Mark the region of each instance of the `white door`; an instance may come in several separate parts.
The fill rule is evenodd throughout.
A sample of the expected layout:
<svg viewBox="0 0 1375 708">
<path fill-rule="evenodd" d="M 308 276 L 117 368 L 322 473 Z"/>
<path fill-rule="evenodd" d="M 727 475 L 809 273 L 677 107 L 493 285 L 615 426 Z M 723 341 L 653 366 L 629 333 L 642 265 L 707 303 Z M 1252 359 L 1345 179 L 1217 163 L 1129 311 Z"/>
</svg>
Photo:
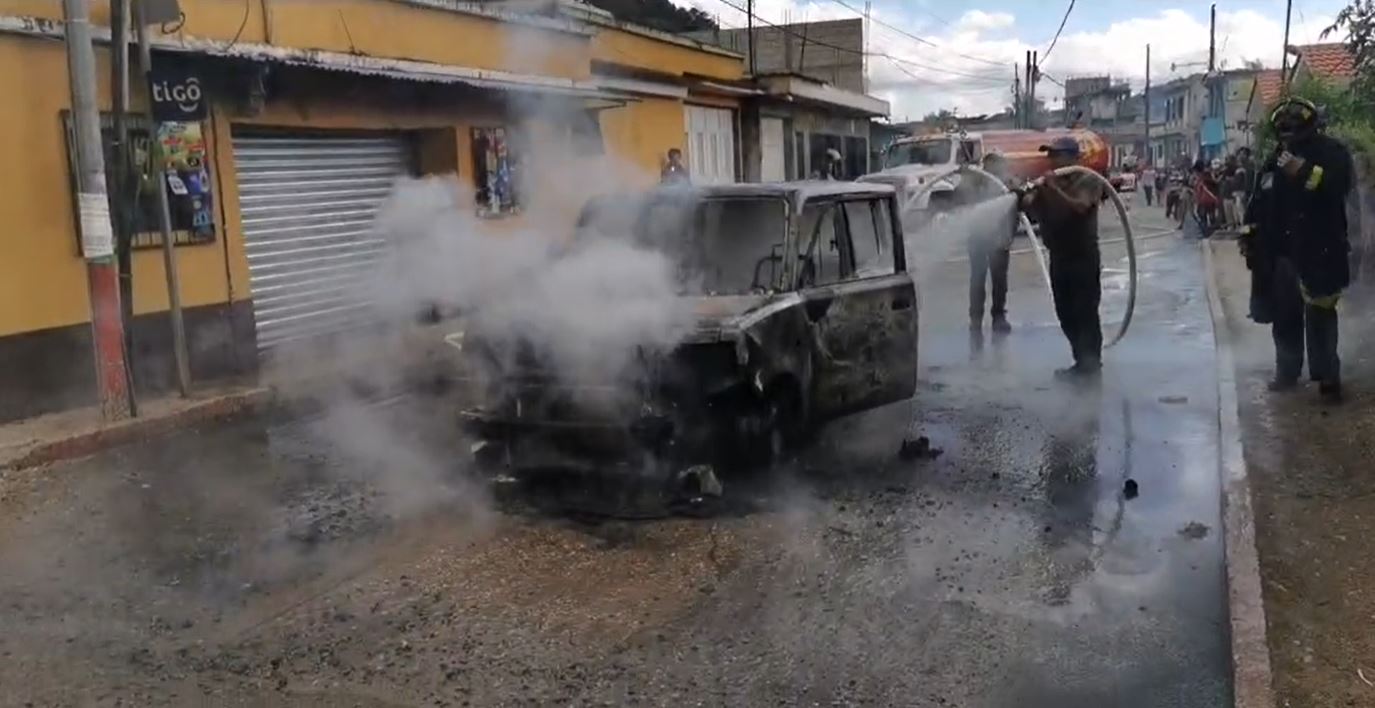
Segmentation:
<svg viewBox="0 0 1375 708">
<path fill-rule="evenodd" d="M 410 150 L 401 135 L 349 136 L 332 137 L 314 134 L 256 133 L 234 129 L 232 140 L 259 351 L 263 352 L 285 342 L 334 333 L 373 322 L 372 303 L 363 284 L 385 254 L 387 244 L 370 232 L 373 216 L 390 191 L 394 179 L 410 171 Z"/>
<path fill-rule="evenodd" d="M 784 120 L 777 118 L 761 118 L 761 182 L 777 182 L 786 180 L 785 143 Z"/>
<path fill-rule="evenodd" d="M 724 184 L 735 182 L 734 114 L 732 110 L 689 105 L 685 109 L 687 130 L 686 149 L 691 180 L 698 184 Z"/>
</svg>

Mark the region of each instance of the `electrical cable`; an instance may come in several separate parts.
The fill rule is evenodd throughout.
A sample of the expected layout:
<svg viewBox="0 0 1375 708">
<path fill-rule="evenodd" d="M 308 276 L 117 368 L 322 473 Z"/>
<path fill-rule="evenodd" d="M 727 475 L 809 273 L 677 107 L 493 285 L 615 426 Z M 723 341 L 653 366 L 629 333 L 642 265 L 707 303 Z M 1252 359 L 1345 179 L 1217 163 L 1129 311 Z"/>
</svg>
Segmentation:
<svg viewBox="0 0 1375 708">
<path fill-rule="evenodd" d="M 753 16 L 758 22 L 783 32 L 811 44 L 855 55 L 884 58 L 894 62 L 930 71 L 934 71 L 972 79 L 1004 81 L 1001 77 L 963 72 L 926 65 L 880 52 L 867 52 L 833 44 L 805 36 L 785 27 L 764 19 L 729 0 L 715 0 L 718 2 L 748 16 Z"/>
<path fill-rule="evenodd" d="M 245 0 L 244 5 L 244 11 L 241 23 L 233 38 L 221 51 L 227 52 L 234 47 L 242 36 L 248 22 L 251 12 L 251 0 Z M 182 18 L 184 24 L 184 14 Z"/>
<path fill-rule="evenodd" d="M 1070 0 L 1069 4 L 1065 12 L 1058 29 L 1044 55 L 1039 58 L 1038 62 L 1043 62 L 1047 60 L 1055 47 L 1062 32 L 1065 27 L 1071 13 L 1075 6 L 1075 0 Z"/>
<path fill-rule="evenodd" d="M 915 41 L 967 59 L 981 62 L 995 66 L 1004 67 L 1010 66 L 1011 62 L 1003 62 L 986 59 L 980 57 L 964 54 L 936 43 L 930 40 L 907 31 L 875 17 L 870 16 L 866 18 L 881 26 L 896 32 Z M 863 12 L 843 0 L 831 0 L 837 4 L 863 16 Z"/>
</svg>

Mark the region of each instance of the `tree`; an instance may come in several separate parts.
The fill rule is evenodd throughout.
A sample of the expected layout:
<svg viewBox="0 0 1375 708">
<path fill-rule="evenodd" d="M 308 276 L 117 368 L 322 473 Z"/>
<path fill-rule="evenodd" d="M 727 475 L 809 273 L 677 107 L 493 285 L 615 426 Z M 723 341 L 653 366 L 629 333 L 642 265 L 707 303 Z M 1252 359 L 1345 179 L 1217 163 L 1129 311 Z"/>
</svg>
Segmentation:
<svg viewBox="0 0 1375 708">
<path fill-rule="evenodd" d="M 922 118 L 922 123 L 946 123 L 957 119 L 958 117 L 955 110 L 943 108 L 936 111 L 928 113 Z"/>
<path fill-rule="evenodd" d="M 676 33 L 718 29 L 717 23 L 711 16 L 697 8 L 682 8 L 668 0 L 589 0 L 590 4 L 612 13 L 616 19 L 657 29 L 665 32 Z"/>
</svg>

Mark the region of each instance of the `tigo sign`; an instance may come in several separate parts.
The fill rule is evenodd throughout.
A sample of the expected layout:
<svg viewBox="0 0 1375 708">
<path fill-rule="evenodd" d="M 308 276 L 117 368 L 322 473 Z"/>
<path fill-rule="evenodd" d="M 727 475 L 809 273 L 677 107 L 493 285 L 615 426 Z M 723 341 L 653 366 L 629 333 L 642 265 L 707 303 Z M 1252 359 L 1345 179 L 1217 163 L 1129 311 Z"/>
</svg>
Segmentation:
<svg viewBox="0 0 1375 708">
<path fill-rule="evenodd" d="M 166 122 L 200 121 L 206 118 L 208 100 L 199 78 L 186 69 L 175 64 L 155 63 L 150 76 L 150 90 L 153 102 L 155 120 Z"/>
</svg>

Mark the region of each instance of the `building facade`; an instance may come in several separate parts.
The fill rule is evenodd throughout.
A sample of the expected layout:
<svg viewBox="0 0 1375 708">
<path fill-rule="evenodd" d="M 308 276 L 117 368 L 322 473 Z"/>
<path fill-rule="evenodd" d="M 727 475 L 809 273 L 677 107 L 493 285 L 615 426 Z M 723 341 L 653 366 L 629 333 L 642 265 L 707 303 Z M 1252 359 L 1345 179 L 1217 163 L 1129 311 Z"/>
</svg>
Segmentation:
<svg viewBox="0 0 1375 708">
<path fill-rule="evenodd" d="M 616 21 L 587 6 L 550 3 L 517 11 L 502 3 L 463 3 L 446 0 L 316 0 L 304 2 L 181 0 L 182 22 L 153 29 L 154 64 L 198 80 L 207 105 L 203 119 L 153 127 L 138 117 L 131 121 L 131 139 L 143 170 L 156 143 L 174 177 L 167 186 L 173 204 L 175 251 L 195 381 L 255 375 L 263 363 L 295 343 L 345 332 L 365 321 L 370 301 L 357 282 L 390 248 L 368 232 L 373 214 L 399 175 L 456 174 L 476 216 L 517 228 L 532 210 L 573 214 L 587 198 L 602 191 L 655 184 L 669 148 L 683 149 L 699 182 L 732 181 L 742 177 L 741 115 L 744 66 L 740 54 Z M 0 0 L 0 65 L 0 87 L 11 100 L 0 104 L 0 141 L 11 167 L 0 173 L 0 236 L 9 254 L 0 264 L 0 422 L 94 402 L 96 393 L 86 273 L 77 238 L 69 121 L 70 98 L 60 2 Z M 143 207 L 133 216 L 131 360 L 140 393 L 162 391 L 173 383 L 161 241 Z M 112 101 L 107 4 L 92 4 L 100 108 L 108 125 Z M 134 80 L 131 108 L 141 115 L 149 101 L 141 81 Z"/>
<path fill-rule="evenodd" d="M 1157 165 L 1176 166 L 1191 162 L 1200 156 L 1202 143 L 1202 123 L 1207 107 L 1207 90 L 1201 73 L 1175 79 L 1158 86 L 1152 86 L 1152 100 L 1160 102 L 1161 111 L 1158 116 L 1152 116 L 1152 125 L 1150 133 L 1150 154 Z"/>
</svg>

